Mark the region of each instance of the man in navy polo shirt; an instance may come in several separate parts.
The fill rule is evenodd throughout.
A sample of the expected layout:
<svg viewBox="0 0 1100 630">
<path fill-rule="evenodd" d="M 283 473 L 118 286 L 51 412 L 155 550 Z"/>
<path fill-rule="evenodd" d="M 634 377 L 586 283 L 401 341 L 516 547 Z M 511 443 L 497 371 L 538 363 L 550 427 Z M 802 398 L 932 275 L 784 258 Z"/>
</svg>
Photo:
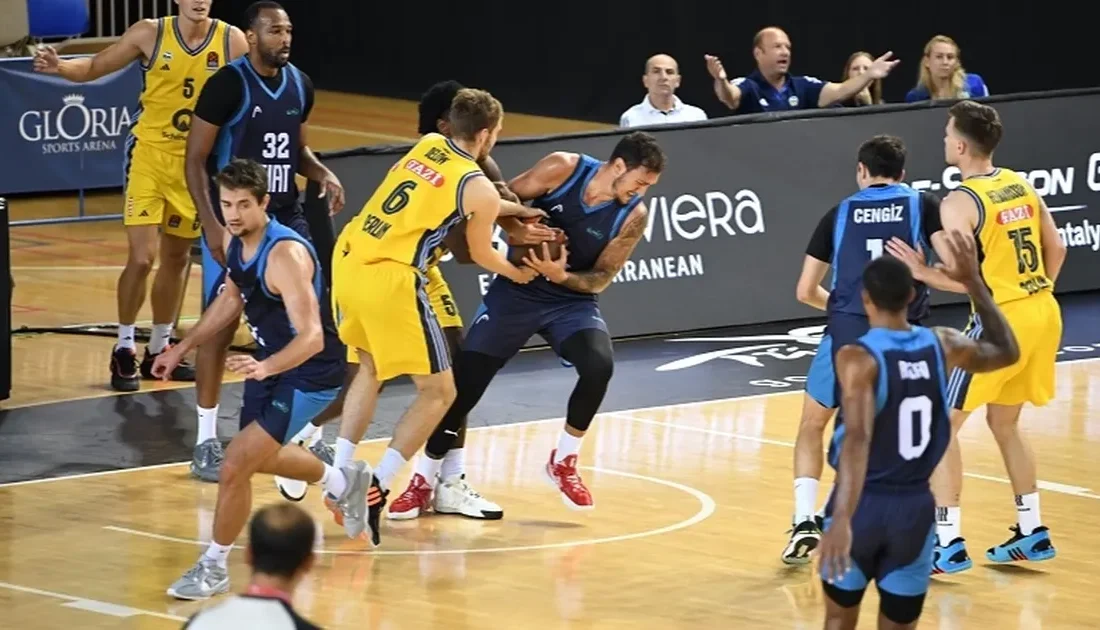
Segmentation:
<svg viewBox="0 0 1100 630">
<path fill-rule="evenodd" d="M 818 108 L 824 108 L 849 99 L 861 91 L 874 80 L 886 77 L 899 61 L 891 59 L 893 52 L 888 52 L 874 61 L 868 71 L 842 83 L 824 82 L 814 77 L 789 74 L 791 55 L 791 42 L 786 33 L 777 27 L 768 27 L 758 32 L 754 39 L 753 53 L 758 68 L 748 76 L 729 81 L 721 61 L 715 56 L 705 55 L 708 71 L 714 79 L 714 90 L 719 99 L 737 114 L 746 114 Z"/>
</svg>

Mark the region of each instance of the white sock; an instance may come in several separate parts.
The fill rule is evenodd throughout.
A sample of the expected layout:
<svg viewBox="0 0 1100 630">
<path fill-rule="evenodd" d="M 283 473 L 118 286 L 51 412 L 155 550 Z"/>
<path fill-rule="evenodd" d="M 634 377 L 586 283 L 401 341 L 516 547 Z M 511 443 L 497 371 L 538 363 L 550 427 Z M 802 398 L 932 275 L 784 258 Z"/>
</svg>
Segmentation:
<svg viewBox="0 0 1100 630">
<path fill-rule="evenodd" d="M 342 471 L 335 467 L 326 464 L 324 473 L 320 481 L 320 483 L 327 493 L 338 499 L 342 497 L 347 487 L 347 480 Z"/>
<path fill-rule="evenodd" d="M 817 499 L 819 480 L 811 477 L 803 477 L 794 479 L 795 510 L 794 513 L 794 525 L 807 521 L 813 520 L 815 514 L 814 509 Z"/>
<path fill-rule="evenodd" d="M 406 463 L 406 461 L 401 453 L 391 448 L 387 448 L 378 466 L 374 471 L 375 476 L 378 480 L 382 490 L 388 490 L 391 485 L 391 481 Z"/>
<path fill-rule="evenodd" d="M 204 554 L 205 557 L 214 560 L 220 568 L 227 568 L 227 559 L 232 546 L 233 545 L 221 545 L 212 541 Z"/>
<path fill-rule="evenodd" d="M 356 446 L 355 444 L 344 438 L 340 437 L 336 439 L 335 450 L 335 454 L 333 466 L 339 469 L 346 467 L 352 460 Z"/>
<path fill-rule="evenodd" d="M 947 546 L 957 538 L 961 537 L 961 507 L 949 507 L 937 506 L 936 511 L 936 528 L 940 546 Z"/>
<path fill-rule="evenodd" d="M 577 437 L 570 434 L 563 429 L 560 435 L 555 455 L 554 464 L 560 463 L 567 457 L 578 453 L 583 437 Z"/>
<path fill-rule="evenodd" d="M 456 448 L 448 451 L 442 461 L 442 466 L 440 472 L 441 478 L 445 479 L 465 474 L 465 453 L 464 448 Z"/>
<path fill-rule="evenodd" d="M 415 467 L 415 472 L 420 475 L 427 481 L 429 485 L 435 486 L 437 477 L 440 476 L 442 466 L 443 466 L 445 459 L 434 459 L 430 457 L 424 452 L 418 458 Z"/>
<path fill-rule="evenodd" d="M 118 327 L 118 335 L 117 346 L 120 348 L 128 348 L 136 351 L 135 336 L 135 325 L 124 325 L 120 324 Z"/>
<path fill-rule="evenodd" d="M 157 354 L 163 351 L 169 343 L 172 334 L 173 324 L 154 324 L 148 345 L 150 354 Z"/>
<path fill-rule="evenodd" d="M 822 503 L 815 516 L 822 518 L 826 517 L 825 516 L 826 508 L 830 499 L 835 491 L 835 482 L 830 489 L 829 493 L 826 497 L 825 501 Z"/>
<path fill-rule="evenodd" d="M 219 405 L 215 405 L 214 407 L 210 408 L 197 407 L 198 413 L 198 435 L 196 444 L 201 444 L 210 439 L 216 438 L 217 413 L 218 415 Z"/>
<path fill-rule="evenodd" d="M 292 441 L 296 443 L 299 442 L 307 442 L 311 447 L 313 443 L 311 439 L 319 428 L 310 422 L 305 425 L 294 437 Z"/>
<path fill-rule="evenodd" d="M 1018 518 L 1018 524 L 1022 535 L 1026 536 L 1032 534 L 1036 528 L 1041 527 L 1040 505 L 1038 491 L 1033 493 L 1022 495 L 1016 495 L 1015 500 L 1017 508 Z"/>
</svg>

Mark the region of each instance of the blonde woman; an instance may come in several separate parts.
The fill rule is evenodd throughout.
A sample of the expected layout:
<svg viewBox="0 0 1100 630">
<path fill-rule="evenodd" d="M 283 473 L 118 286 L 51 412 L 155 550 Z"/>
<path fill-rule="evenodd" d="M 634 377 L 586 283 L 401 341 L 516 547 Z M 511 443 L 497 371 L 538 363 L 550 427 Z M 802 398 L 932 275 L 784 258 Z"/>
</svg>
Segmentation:
<svg viewBox="0 0 1100 630">
<path fill-rule="evenodd" d="M 906 94 L 906 102 L 915 102 L 928 100 L 976 98 L 989 96 L 989 89 L 979 75 L 965 72 L 961 62 L 960 49 L 952 38 L 942 35 L 936 35 L 926 44 L 920 66 L 917 85 Z"/>
<path fill-rule="evenodd" d="M 882 95 L 882 79 L 875 79 L 866 87 L 851 98 L 838 104 L 845 107 L 857 107 L 880 104 L 884 103 Z M 863 75 L 869 70 L 874 59 L 869 52 L 859 51 L 852 54 L 846 62 L 842 76 L 842 83 L 853 77 Z"/>
</svg>

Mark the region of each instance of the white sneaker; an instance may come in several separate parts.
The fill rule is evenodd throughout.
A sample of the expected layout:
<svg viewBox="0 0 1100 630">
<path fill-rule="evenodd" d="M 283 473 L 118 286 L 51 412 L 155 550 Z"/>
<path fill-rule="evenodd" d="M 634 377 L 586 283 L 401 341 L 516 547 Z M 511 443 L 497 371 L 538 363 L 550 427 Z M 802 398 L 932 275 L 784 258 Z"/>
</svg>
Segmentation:
<svg viewBox="0 0 1100 630">
<path fill-rule="evenodd" d="M 436 513 L 445 514 L 458 514 L 477 519 L 490 520 L 495 520 L 503 518 L 503 511 L 498 505 L 487 500 L 475 491 L 465 480 L 465 475 L 456 475 L 443 480 L 436 486 L 433 499 L 433 508 Z"/>
</svg>

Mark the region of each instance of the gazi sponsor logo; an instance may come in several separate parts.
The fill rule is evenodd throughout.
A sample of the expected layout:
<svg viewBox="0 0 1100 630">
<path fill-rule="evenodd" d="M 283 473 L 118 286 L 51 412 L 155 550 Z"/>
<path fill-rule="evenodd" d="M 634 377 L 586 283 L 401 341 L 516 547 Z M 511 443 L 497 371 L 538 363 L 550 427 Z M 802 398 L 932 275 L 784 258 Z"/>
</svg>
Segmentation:
<svg viewBox="0 0 1100 630">
<path fill-rule="evenodd" d="M 85 97 L 80 94 L 69 94 L 62 99 L 62 107 L 56 111 L 51 109 L 23 112 L 18 122 L 20 136 L 27 142 L 40 144 L 43 154 L 51 154 L 112 151 L 117 149 L 117 139 L 128 131 L 133 122 L 131 115 L 125 106 L 113 106 L 108 108 L 90 107 L 85 104 Z"/>
</svg>

